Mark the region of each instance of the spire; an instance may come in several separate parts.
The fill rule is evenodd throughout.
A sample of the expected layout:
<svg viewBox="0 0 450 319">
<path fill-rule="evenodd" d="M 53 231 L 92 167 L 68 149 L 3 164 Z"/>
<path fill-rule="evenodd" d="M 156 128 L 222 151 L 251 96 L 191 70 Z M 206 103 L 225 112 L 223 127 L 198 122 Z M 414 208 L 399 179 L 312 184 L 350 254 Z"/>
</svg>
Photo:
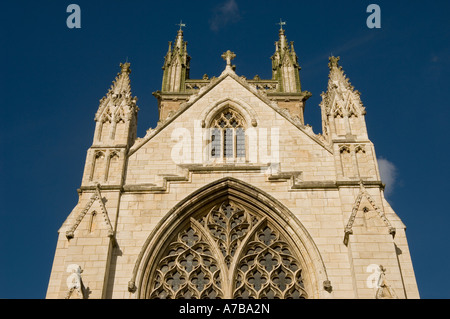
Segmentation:
<svg viewBox="0 0 450 319">
<path fill-rule="evenodd" d="M 280 92 L 291 93 L 300 93 L 301 91 L 299 72 L 300 67 L 297 60 L 297 56 L 294 50 L 293 42 L 291 42 L 289 47 L 283 26 L 287 24 L 280 19 L 279 26 L 280 24 L 279 35 L 279 39 L 275 43 L 275 54 L 271 57 L 272 61 L 272 79 L 280 81 L 279 90 Z"/>
<path fill-rule="evenodd" d="M 131 73 L 130 65 L 131 64 L 127 62 L 125 63 L 120 63 L 120 67 L 121 71 L 117 74 L 117 76 L 113 82 L 111 89 L 114 94 L 118 94 L 123 93 L 131 95 L 131 91 L 129 74 Z"/>
<path fill-rule="evenodd" d="M 95 119 L 98 121 L 105 121 L 106 117 L 110 122 L 113 117 L 119 117 L 119 115 L 115 114 L 113 110 L 127 106 L 127 110 L 132 113 L 136 113 L 138 110 L 136 103 L 138 98 L 132 96 L 129 73 L 131 74 L 130 63 L 126 62 L 127 63 L 119 63 L 120 71 L 117 75 L 106 95 L 100 100 L 100 104 Z"/>
<path fill-rule="evenodd" d="M 327 113 L 337 113 L 351 117 L 353 115 L 357 116 L 365 114 L 365 109 L 360 98 L 360 92 L 355 89 L 346 76 L 343 69 L 339 64 L 340 57 L 330 56 L 328 66 L 330 70 L 327 92 L 322 94 L 323 99 L 322 103 Z M 346 101 L 346 103 L 342 103 L 338 101 Z"/>
<path fill-rule="evenodd" d="M 285 53 L 284 52 L 289 50 L 286 43 L 287 43 L 287 41 L 284 30 L 282 29 L 280 29 L 279 32 L 279 44 L 281 52 Z"/>
<path fill-rule="evenodd" d="M 278 24 L 280 25 L 279 36 L 279 40 L 280 48 L 281 50 L 285 50 L 287 48 L 286 45 L 287 42 L 285 34 L 283 27 L 283 25 L 286 25 L 286 22 L 285 22 L 280 19 L 280 22 Z"/>
<path fill-rule="evenodd" d="M 336 57 L 332 56 L 330 58 L 329 56 L 329 61 L 328 66 L 330 70 L 328 87 L 332 89 L 335 85 L 336 86 L 350 90 L 353 90 L 354 88 L 349 81 L 349 80 L 345 75 L 343 69 L 339 64 L 340 57 Z"/>
<path fill-rule="evenodd" d="M 182 28 L 187 25 L 181 22 L 177 25 L 180 27 L 174 42 L 169 42 L 169 47 L 165 59 L 163 67 L 164 73 L 163 75 L 162 92 L 184 92 L 184 81 L 189 78 L 189 69 L 190 57 L 187 53 L 187 42 L 183 38 L 183 32 Z"/>
<path fill-rule="evenodd" d="M 184 45 L 183 36 L 183 32 L 180 27 L 180 30 L 178 30 L 177 35 L 175 42 L 175 48 L 173 49 L 178 49 L 180 53 L 185 49 Z"/>
<path fill-rule="evenodd" d="M 355 136 L 362 138 L 367 138 L 367 131 L 364 116 L 366 112 L 360 97 L 360 93 L 353 86 L 345 74 L 343 68 L 339 65 L 340 57 L 330 56 L 328 66 L 330 70 L 327 91 L 321 94 L 322 98 L 320 105 L 322 112 L 322 123 L 323 135 L 328 138 L 332 139 L 344 136 L 350 137 Z"/>
</svg>

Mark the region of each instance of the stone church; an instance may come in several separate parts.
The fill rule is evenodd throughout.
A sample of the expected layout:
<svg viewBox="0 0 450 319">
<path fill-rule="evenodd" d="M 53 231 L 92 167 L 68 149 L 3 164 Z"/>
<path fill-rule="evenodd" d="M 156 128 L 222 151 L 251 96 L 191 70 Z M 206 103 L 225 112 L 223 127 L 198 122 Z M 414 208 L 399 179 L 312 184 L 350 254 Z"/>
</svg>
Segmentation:
<svg viewBox="0 0 450 319">
<path fill-rule="evenodd" d="M 365 120 L 366 112 L 357 90 L 352 86 L 339 63 L 339 57 L 329 57 L 329 76 L 327 90 L 321 96 L 322 134 L 315 134 L 304 118 L 305 105 L 311 93 L 302 89 L 299 72 L 300 68 L 293 42 L 289 42 L 281 25 L 272 58 L 272 79 L 261 79 L 258 75 L 251 79 L 238 75 L 232 62 L 237 56 L 231 51 L 223 52 L 224 70 L 218 77 L 190 78 L 190 58 L 181 28 L 169 46 L 163 65 L 162 89 L 153 93 L 158 102 L 159 120 L 156 128 L 149 128 L 144 137 L 137 137 L 138 105 L 130 86 L 130 63 L 120 64 L 120 71 L 105 96 L 101 99 L 96 114 L 92 146 L 88 150 L 77 203 L 60 229 L 46 297 L 91 299 L 216 298 L 230 299 L 247 298 L 349 299 L 420 298 L 403 223 L 385 199 L 374 147 L 368 136 Z"/>
</svg>

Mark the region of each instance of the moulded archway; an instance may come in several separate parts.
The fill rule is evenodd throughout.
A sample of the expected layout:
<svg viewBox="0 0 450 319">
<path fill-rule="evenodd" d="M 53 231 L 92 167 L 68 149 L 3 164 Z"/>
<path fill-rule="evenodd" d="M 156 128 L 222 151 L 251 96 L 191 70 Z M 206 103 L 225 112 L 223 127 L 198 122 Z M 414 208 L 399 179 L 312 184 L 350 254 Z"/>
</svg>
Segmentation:
<svg viewBox="0 0 450 319">
<path fill-rule="evenodd" d="M 137 260 L 128 289 L 134 293 L 136 298 L 322 298 L 328 298 L 331 294 L 323 287 L 329 283 L 324 265 L 319 252 L 311 237 L 301 223 L 288 209 L 272 196 L 243 181 L 227 177 L 204 186 L 183 200 L 170 211 L 159 223 L 146 241 Z"/>
</svg>

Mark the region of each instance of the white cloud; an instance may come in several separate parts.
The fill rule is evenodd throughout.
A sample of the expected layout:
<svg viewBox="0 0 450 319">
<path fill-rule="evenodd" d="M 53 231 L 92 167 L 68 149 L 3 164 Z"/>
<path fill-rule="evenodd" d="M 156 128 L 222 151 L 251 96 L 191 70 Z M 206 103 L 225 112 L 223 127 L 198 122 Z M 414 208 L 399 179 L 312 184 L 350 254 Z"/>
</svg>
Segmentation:
<svg viewBox="0 0 450 319">
<path fill-rule="evenodd" d="M 398 175 L 396 166 L 391 162 L 386 159 L 382 158 L 378 158 L 378 164 L 382 182 L 386 185 L 385 190 L 385 192 L 386 196 L 391 195 L 395 187 L 397 180 L 397 175 Z"/>
<path fill-rule="evenodd" d="M 218 31 L 222 27 L 228 24 L 237 22 L 241 18 L 239 9 L 237 4 L 235 0 L 228 0 L 223 3 L 217 6 L 214 10 L 214 16 L 210 20 L 210 28 L 214 31 Z"/>
</svg>

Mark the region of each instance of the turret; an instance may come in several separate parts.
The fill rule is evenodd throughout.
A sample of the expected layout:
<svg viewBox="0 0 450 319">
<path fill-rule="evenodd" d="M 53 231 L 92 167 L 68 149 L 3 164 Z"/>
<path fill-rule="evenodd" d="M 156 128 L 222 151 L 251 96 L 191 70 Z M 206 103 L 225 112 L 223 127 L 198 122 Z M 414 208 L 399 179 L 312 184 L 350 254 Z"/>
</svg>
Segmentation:
<svg viewBox="0 0 450 319">
<path fill-rule="evenodd" d="M 298 63 L 298 59 L 294 49 L 293 42 L 290 42 L 290 47 L 288 44 L 284 29 L 282 27 L 283 23 L 280 22 L 279 39 L 275 44 L 275 52 L 271 59 L 272 59 L 272 79 L 279 81 L 278 91 L 288 93 L 301 93 L 301 88 L 299 74 L 300 67 Z"/>
<path fill-rule="evenodd" d="M 185 102 L 189 97 L 191 93 L 186 91 L 186 82 L 189 78 L 190 64 L 190 57 L 187 52 L 187 43 L 183 38 L 183 32 L 182 27 L 187 26 L 181 22 L 179 23 L 180 28 L 178 31 L 174 42 L 169 41 L 169 46 L 164 61 L 162 86 L 161 91 L 154 92 L 153 95 L 158 99 L 159 117 L 159 121 L 164 121 L 169 116 L 178 110 L 181 103 Z"/>
<path fill-rule="evenodd" d="M 368 140 L 365 118 L 366 111 L 360 98 L 360 92 L 354 89 L 348 78 L 346 77 L 342 68 L 338 63 L 340 59 L 339 57 L 330 57 L 328 66 L 330 70 L 327 92 L 321 94 L 322 100 L 320 105 L 322 113 L 322 122 L 323 134 L 329 141 L 337 139 L 355 140 L 357 139 Z"/>
<path fill-rule="evenodd" d="M 271 58 L 272 62 L 272 81 L 276 83 L 276 89 L 267 92 L 267 96 L 278 103 L 279 107 L 287 109 L 293 116 L 297 116 L 304 125 L 304 112 L 306 100 L 311 96 L 311 93 L 307 91 L 302 91 L 301 87 L 299 71 L 301 68 L 298 62 L 298 57 L 295 51 L 293 42 L 288 43 L 283 26 L 287 23 L 280 20 L 279 39 L 275 43 L 275 52 Z"/>
<path fill-rule="evenodd" d="M 137 114 L 139 109 L 136 104 L 137 98 L 132 96 L 129 75 L 131 72 L 130 63 L 120 63 L 121 70 L 117 75 L 106 95 L 100 100 L 100 104 L 95 116 L 96 123 L 93 143 L 88 151 L 84 175 L 83 176 L 83 186 L 101 184 L 120 185 L 122 181 L 119 177 L 122 175 L 119 171 L 123 170 L 126 157 L 125 155 L 129 148 L 135 142 L 137 131 Z"/>
<path fill-rule="evenodd" d="M 360 98 L 360 94 L 352 85 L 339 64 L 340 57 L 330 57 L 328 67 L 330 68 L 327 92 L 321 94 L 322 100 L 320 104 L 322 115 L 322 124 L 323 136 L 332 146 L 334 150 L 337 170 L 337 180 L 372 180 L 379 181 L 380 177 L 377 165 L 375 152 L 373 144 L 368 137 L 365 119 L 366 110 Z"/>
<path fill-rule="evenodd" d="M 183 36 L 183 32 L 180 25 L 176 38 L 174 42 L 169 42 L 169 46 L 162 69 L 164 70 L 163 75 L 162 92 L 185 92 L 185 80 L 189 78 L 189 71 L 190 57 L 187 53 L 187 42 L 184 41 Z"/>
</svg>

